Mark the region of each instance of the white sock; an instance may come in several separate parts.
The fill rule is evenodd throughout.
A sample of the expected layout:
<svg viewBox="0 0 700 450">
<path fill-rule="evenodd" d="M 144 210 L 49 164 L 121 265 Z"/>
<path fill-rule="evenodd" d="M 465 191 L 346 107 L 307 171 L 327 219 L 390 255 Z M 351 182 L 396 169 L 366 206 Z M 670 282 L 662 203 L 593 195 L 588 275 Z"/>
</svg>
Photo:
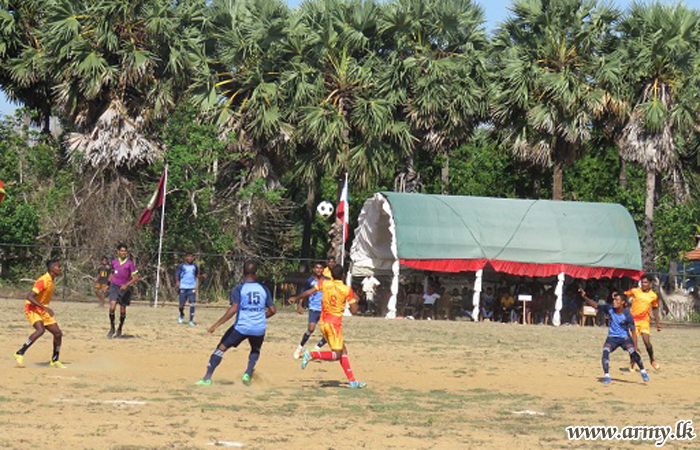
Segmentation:
<svg viewBox="0 0 700 450">
<path fill-rule="evenodd" d="M 605 377 L 608 377 L 609 379 L 610 375 L 609 373 L 605 373 Z"/>
<path fill-rule="evenodd" d="M 646 374 L 647 373 L 646 369 L 643 369 L 639 372 Z"/>
</svg>

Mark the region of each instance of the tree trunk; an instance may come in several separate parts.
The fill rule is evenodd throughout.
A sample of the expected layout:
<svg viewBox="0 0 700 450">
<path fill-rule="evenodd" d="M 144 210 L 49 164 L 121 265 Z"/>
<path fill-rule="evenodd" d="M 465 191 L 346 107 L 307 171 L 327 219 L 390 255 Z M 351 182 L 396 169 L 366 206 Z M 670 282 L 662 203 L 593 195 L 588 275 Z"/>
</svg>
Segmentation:
<svg viewBox="0 0 700 450">
<path fill-rule="evenodd" d="M 642 257 L 643 269 L 648 272 L 655 272 L 655 266 L 654 231 L 653 217 L 655 204 L 656 174 L 655 170 L 647 169 L 646 189 L 645 212 L 644 218 L 642 242 Z"/>
<path fill-rule="evenodd" d="M 553 179 L 553 200 L 563 200 L 563 164 L 559 161 L 554 162 Z"/>
<path fill-rule="evenodd" d="M 308 189 L 305 210 L 304 226 L 303 231 L 301 251 L 301 258 L 311 258 L 311 249 L 312 227 L 315 215 L 316 193 L 317 189 L 316 182 L 309 184 Z M 308 266 L 308 262 L 302 261 L 300 269 L 303 272 L 307 272 L 309 268 Z"/>
<path fill-rule="evenodd" d="M 446 194 L 448 192 L 449 178 L 449 151 L 445 151 L 443 155 L 444 159 L 443 166 L 441 172 L 441 185 L 442 194 Z"/>
<path fill-rule="evenodd" d="M 627 189 L 627 172 L 626 161 L 620 157 L 619 185 L 619 187 L 623 189 Z"/>
</svg>

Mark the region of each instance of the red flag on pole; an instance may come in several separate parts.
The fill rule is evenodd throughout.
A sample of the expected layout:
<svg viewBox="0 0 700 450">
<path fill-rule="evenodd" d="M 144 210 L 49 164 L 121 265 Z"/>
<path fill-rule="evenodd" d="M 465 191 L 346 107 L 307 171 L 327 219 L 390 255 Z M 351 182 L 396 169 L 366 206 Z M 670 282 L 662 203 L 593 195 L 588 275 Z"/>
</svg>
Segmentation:
<svg viewBox="0 0 700 450">
<path fill-rule="evenodd" d="M 349 214 L 348 191 L 348 186 L 347 173 L 346 175 L 345 182 L 343 187 L 337 209 L 337 218 L 342 222 L 343 226 L 343 244 L 347 241 L 348 234 Z"/>
<path fill-rule="evenodd" d="M 1 205 L 3 201 L 5 196 L 5 192 L 3 182 L 4 181 L 0 180 L 0 203 Z"/>
<path fill-rule="evenodd" d="M 143 212 L 137 224 L 139 226 L 146 224 L 150 221 L 152 215 L 155 210 L 163 205 L 165 197 L 165 181 L 167 172 L 167 168 L 161 177 L 157 188 Z"/>
</svg>

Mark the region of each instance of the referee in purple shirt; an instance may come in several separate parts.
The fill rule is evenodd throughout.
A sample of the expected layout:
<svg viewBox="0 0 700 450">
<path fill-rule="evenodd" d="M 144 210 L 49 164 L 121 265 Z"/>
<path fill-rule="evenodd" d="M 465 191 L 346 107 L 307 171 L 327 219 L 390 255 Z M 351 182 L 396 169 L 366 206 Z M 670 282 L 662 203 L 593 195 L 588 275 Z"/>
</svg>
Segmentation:
<svg viewBox="0 0 700 450">
<path fill-rule="evenodd" d="M 109 312 L 110 324 L 110 330 L 107 337 L 110 338 L 122 336 L 123 325 L 126 317 L 126 307 L 130 305 L 132 292 L 131 286 L 139 280 L 138 270 L 132 260 L 128 256 L 128 249 L 125 244 L 121 243 L 117 245 L 117 258 L 113 259 L 111 263 L 113 272 L 109 279 L 110 283 L 108 293 L 110 301 L 110 308 Z M 115 335 L 115 313 L 117 302 L 120 306 L 120 323 Z"/>
</svg>

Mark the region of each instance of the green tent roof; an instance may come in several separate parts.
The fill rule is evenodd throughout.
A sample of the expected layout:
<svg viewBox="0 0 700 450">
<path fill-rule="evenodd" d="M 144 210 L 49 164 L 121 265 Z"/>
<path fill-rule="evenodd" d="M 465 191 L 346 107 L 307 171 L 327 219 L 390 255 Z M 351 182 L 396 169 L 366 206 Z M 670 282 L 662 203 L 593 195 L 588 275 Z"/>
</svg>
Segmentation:
<svg viewBox="0 0 700 450">
<path fill-rule="evenodd" d="M 511 199 L 381 192 L 389 201 L 394 222 L 398 255 L 399 260 L 440 259 L 485 259 L 540 264 L 567 264 L 581 266 L 641 270 L 641 253 L 636 227 L 628 211 L 620 204 Z"/>
</svg>

